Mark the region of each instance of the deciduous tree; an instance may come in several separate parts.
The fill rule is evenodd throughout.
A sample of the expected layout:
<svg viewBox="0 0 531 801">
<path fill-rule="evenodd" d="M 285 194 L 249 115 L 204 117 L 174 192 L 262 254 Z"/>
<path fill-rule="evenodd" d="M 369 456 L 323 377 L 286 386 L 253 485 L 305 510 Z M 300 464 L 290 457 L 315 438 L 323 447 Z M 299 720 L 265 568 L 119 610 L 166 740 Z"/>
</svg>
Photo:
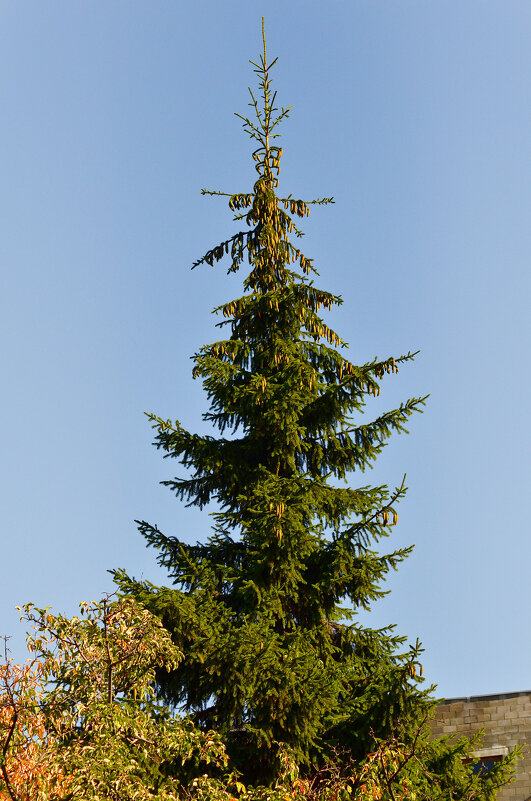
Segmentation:
<svg viewBox="0 0 531 801">
<path fill-rule="evenodd" d="M 227 799 L 231 780 L 225 768 L 226 756 L 218 734 L 200 732 L 192 723 L 175 716 L 153 694 L 155 669 L 176 669 L 181 655 L 156 617 L 130 600 L 80 604 L 81 616 L 70 619 L 30 605 L 25 607 L 25 619 L 35 627 L 27 642 L 33 658 L 24 666 L 13 665 L 7 658 L 0 672 L 0 798 L 16 801 L 66 801 L 70 799 L 117 801 L 169 801 L 195 794 L 199 788 L 213 799 Z M 216 772 L 226 778 L 222 792 L 215 776 Z M 213 776 L 203 776 L 208 769 Z"/>
</svg>

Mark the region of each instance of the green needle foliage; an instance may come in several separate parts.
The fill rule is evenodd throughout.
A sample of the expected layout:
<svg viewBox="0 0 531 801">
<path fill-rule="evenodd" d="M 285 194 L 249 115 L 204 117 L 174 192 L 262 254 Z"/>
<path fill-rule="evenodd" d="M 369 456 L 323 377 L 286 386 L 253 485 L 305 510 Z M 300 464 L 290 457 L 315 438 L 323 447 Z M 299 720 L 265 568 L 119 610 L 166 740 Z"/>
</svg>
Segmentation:
<svg viewBox="0 0 531 801">
<path fill-rule="evenodd" d="M 202 348 L 195 356 L 194 376 L 201 378 L 210 404 L 204 417 L 218 434 L 204 436 L 186 431 L 179 422 L 149 415 L 156 432 L 156 446 L 189 469 L 185 475 L 164 482 L 178 498 L 201 508 L 215 501 L 214 531 L 206 544 L 190 545 L 144 521 L 138 525 L 148 544 L 159 550 L 158 560 L 167 570 L 174 586 L 161 588 L 114 573 L 121 592 L 132 595 L 160 618 L 185 656 L 175 670 L 157 676 L 163 699 L 186 711 L 204 731 L 213 729 L 223 736 L 232 764 L 253 784 L 268 785 L 280 775 L 287 754 L 304 776 L 315 775 L 332 761 L 337 769 L 365 759 L 381 742 L 427 743 L 424 721 L 432 702 L 420 685 L 419 645 L 407 648 L 391 629 L 372 630 L 361 625 L 356 614 L 382 595 L 382 580 L 409 554 L 410 548 L 381 553 L 376 546 L 397 521 L 396 505 L 406 491 L 403 483 L 393 491 L 384 486 L 346 486 L 345 479 L 370 467 L 392 433 L 404 432 L 409 417 L 422 408 L 425 398 L 413 398 L 372 420 L 361 417 L 367 400 L 380 393 L 380 380 L 414 358 L 412 353 L 357 365 L 345 358 L 345 341 L 323 321 L 322 312 L 341 304 L 341 298 L 315 286 L 313 262 L 297 246 L 297 220 L 308 215 L 311 206 L 332 203 L 332 198 L 307 201 L 277 194 L 281 155 L 278 128 L 290 109 L 277 107 L 265 43 L 262 57 L 253 65 L 259 80 L 260 98 L 251 93 L 252 117 L 242 117 L 244 128 L 256 145 L 253 157 L 258 177 L 250 193 L 229 194 L 204 190 L 204 194 L 226 196 L 235 220 L 242 220 L 245 229 L 208 251 L 193 267 L 229 260 L 229 273 L 247 267 L 242 296 L 218 308 L 226 338 Z"/>
</svg>

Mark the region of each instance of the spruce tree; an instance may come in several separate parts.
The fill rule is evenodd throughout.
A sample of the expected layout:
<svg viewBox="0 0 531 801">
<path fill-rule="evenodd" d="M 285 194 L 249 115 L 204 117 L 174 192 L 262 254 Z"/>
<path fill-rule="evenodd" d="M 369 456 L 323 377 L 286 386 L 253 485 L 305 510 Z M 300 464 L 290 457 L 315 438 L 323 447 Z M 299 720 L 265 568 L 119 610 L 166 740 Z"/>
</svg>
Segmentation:
<svg viewBox="0 0 531 801">
<path fill-rule="evenodd" d="M 163 482 L 180 499 L 200 508 L 217 502 L 212 533 L 206 544 L 191 545 L 143 520 L 138 526 L 148 545 L 159 550 L 158 562 L 167 569 L 173 586 L 157 587 L 114 572 L 121 592 L 131 594 L 160 617 L 185 657 L 176 670 L 158 675 L 159 693 L 203 728 L 217 730 L 225 740 L 232 763 L 251 784 L 266 785 L 276 780 L 286 759 L 305 775 L 315 774 L 332 761 L 340 770 L 367 757 L 383 741 L 430 749 L 425 776 L 437 761 L 444 787 L 469 781 L 456 767 L 461 751 L 428 744 L 424 722 L 432 701 L 419 682 L 419 645 L 407 647 L 391 628 L 376 631 L 360 624 L 358 613 L 382 595 L 385 575 L 409 554 L 409 547 L 381 553 L 376 546 L 397 521 L 396 505 L 406 491 L 403 483 L 392 491 L 385 486 L 347 485 L 345 479 L 370 467 L 392 433 L 404 432 L 408 418 L 423 407 L 425 398 L 413 398 L 370 421 L 362 417 L 366 401 L 380 393 L 381 379 L 413 359 L 412 353 L 356 365 L 346 357 L 346 342 L 323 321 L 322 313 L 341 303 L 341 298 L 314 285 L 314 262 L 300 251 L 298 220 L 308 216 L 311 206 L 332 203 L 332 198 L 305 201 L 278 192 L 281 155 L 278 129 L 290 108 L 277 108 L 271 82 L 265 42 L 262 56 L 253 66 L 259 80 L 260 96 L 250 91 L 253 116 L 240 117 L 256 148 L 252 155 L 258 176 L 251 192 L 234 194 L 204 190 L 204 194 L 224 197 L 244 229 L 211 249 L 192 266 L 200 269 L 227 260 L 229 273 L 248 267 L 241 296 L 217 308 L 226 338 L 201 348 L 195 356 L 194 376 L 202 379 L 210 405 L 203 418 L 213 426 L 213 435 L 198 435 L 185 430 L 178 421 L 150 415 L 158 448 L 188 469 L 186 475 Z"/>
</svg>

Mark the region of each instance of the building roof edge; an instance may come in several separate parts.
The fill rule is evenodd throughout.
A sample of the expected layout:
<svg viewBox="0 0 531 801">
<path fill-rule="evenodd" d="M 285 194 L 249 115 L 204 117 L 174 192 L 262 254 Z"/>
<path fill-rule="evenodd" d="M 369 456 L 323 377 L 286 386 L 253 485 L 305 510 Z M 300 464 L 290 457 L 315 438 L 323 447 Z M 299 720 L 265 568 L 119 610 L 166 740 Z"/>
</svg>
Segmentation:
<svg viewBox="0 0 531 801">
<path fill-rule="evenodd" d="M 449 698 L 444 699 L 438 702 L 439 705 L 446 705 L 461 702 L 466 702 L 466 703 L 478 701 L 499 700 L 508 699 L 523 696 L 531 696 L 531 690 L 524 691 L 478 695 Z"/>
</svg>

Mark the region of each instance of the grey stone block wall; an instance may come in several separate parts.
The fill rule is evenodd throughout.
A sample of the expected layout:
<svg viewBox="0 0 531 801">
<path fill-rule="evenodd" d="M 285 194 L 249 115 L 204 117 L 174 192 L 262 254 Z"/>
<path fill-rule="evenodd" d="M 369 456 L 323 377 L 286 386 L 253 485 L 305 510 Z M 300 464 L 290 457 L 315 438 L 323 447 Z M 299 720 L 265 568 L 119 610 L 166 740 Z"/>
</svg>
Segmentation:
<svg viewBox="0 0 531 801">
<path fill-rule="evenodd" d="M 470 736 L 480 730 L 484 730 L 480 751 L 476 752 L 477 757 L 487 757 L 496 753 L 506 753 L 517 745 L 524 745 L 523 759 L 518 762 L 515 781 L 499 790 L 498 801 L 531 801 L 531 691 L 462 698 L 448 699 L 437 706 L 432 728 L 435 736 L 445 735 Z"/>
</svg>

